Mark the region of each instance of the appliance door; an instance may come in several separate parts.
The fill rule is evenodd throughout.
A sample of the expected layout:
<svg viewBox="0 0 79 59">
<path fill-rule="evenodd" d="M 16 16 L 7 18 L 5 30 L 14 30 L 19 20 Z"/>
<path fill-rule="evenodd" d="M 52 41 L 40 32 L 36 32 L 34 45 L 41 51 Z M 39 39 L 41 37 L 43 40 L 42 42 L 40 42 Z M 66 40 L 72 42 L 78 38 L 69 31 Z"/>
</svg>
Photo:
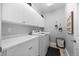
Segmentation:
<svg viewBox="0 0 79 59">
<path fill-rule="evenodd" d="M 40 50 L 39 48 L 40 52 L 39 51 L 40 55 L 40 56 L 44 56 L 44 51 L 45 47 L 44 49 L 45 45 L 44 40 L 44 36 L 40 36 L 39 43 L 40 47 L 39 45 Z"/>
<path fill-rule="evenodd" d="M 40 56 L 45 56 L 46 55 L 49 44 L 49 39 L 48 35 L 43 35 L 45 36 L 41 36 L 40 39 Z"/>
</svg>

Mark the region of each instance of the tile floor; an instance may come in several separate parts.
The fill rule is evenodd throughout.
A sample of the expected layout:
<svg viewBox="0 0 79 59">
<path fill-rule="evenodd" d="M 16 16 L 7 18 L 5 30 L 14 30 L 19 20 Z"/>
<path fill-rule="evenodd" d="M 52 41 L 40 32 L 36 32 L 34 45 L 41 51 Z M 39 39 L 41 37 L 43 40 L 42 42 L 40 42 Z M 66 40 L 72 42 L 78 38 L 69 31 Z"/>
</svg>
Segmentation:
<svg viewBox="0 0 79 59">
<path fill-rule="evenodd" d="M 65 56 L 65 49 L 63 49 L 59 48 L 55 46 L 52 48 L 56 48 L 60 50 L 60 52 L 61 56 Z"/>
<path fill-rule="evenodd" d="M 61 56 L 60 49 L 55 48 L 51 47 L 49 47 L 47 52 L 46 56 Z"/>
</svg>

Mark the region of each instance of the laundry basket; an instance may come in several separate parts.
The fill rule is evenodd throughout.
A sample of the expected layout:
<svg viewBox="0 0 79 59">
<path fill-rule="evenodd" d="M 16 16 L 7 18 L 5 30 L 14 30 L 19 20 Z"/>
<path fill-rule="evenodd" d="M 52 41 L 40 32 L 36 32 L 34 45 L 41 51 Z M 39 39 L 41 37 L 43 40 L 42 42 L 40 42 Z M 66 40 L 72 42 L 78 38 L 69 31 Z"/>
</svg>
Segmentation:
<svg viewBox="0 0 79 59">
<path fill-rule="evenodd" d="M 64 50 L 65 46 L 65 42 L 64 38 L 57 37 L 56 40 L 56 46 L 60 48 L 63 48 Z"/>
</svg>

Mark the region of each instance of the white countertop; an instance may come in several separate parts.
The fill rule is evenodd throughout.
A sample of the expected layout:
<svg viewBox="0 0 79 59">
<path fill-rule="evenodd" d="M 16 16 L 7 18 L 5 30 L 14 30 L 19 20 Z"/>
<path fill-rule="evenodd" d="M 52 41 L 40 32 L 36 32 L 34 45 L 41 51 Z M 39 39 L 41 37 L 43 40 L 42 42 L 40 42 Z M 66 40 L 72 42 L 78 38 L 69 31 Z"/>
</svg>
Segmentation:
<svg viewBox="0 0 79 59">
<path fill-rule="evenodd" d="M 41 35 L 43 36 L 50 33 L 48 32 L 36 32 L 38 33 L 33 33 L 33 35 Z"/>
<path fill-rule="evenodd" d="M 4 50 L 11 47 L 24 42 L 31 40 L 34 38 L 38 37 L 40 36 L 30 35 L 26 35 L 28 36 L 23 36 L 12 38 L 7 39 L 3 40 L 2 40 L 1 44 L 3 45 L 1 45 L 3 50 Z"/>
<path fill-rule="evenodd" d="M 49 32 L 35 32 L 37 33 L 41 34 L 39 33 L 49 34 Z"/>
</svg>

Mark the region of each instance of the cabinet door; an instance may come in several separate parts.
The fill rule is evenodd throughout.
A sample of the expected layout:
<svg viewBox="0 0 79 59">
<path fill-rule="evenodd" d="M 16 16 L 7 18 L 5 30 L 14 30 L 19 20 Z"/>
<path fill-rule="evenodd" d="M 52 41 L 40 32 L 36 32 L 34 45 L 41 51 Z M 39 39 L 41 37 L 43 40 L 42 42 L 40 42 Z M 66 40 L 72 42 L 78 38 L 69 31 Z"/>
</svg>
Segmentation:
<svg viewBox="0 0 79 59">
<path fill-rule="evenodd" d="M 45 55 L 47 51 L 46 48 L 46 40 L 44 35 L 43 46 L 43 54 Z"/>
<path fill-rule="evenodd" d="M 30 55 L 31 56 L 38 56 L 39 51 L 38 53 L 39 46 L 38 43 L 39 45 L 38 38 L 35 39 L 29 42 L 29 49 L 28 47 Z"/>
<path fill-rule="evenodd" d="M 36 40 L 32 42 L 34 42 L 33 45 L 33 54 L 34 56 L 38 56 L 39 52 L 38 49 L 39 51 L 39 40 L 38 39 L 34 39 Z"/>
<path fill-rule="evenodd" d="M 45 37 L 44 36 L 40 36 L 40 41 L 39 39 L 40 43 L 40 56 L 45 56 L 45 45 L 46 41 L 45 43 Z"/>
<path fill-rule="evenodd" d="M 22 43 L 22 44 L 15 46 L 11 48 L 7 49 L 7 56 L 26 56 L 30 55 L 29 52 L 30 51 L 26 48 L 28 48 L 28 44 L 26 43 Z"/>
<path fill-rule="evenodd" d="M 46 37 L 46 46 L 48 49 L 49 43 L 49 34 L 46 34 L 45 39 Z"/>
<path fill-rule="evenodd" d="M 48 47 L 48 42 L 49 42 L 47 33 L 44 37 L 43 42 L 43 49 L 44 53 L 42 54 L 46 55 Z"/>
<path fill-rule="evenodd" d="M 28 25 L 26 24 L 31 25 L 43 27 L 43 23 L 44 25 L 43 20 L 43 19 L 33 8 L 26 4 L 12 3 L 5 3 L 7 4 L 3 3 L 2 10 L 2 16 L 4 21 L 7 21 L 17 23 L 22 23 Z"/>
<path fill-rule="evenodd" d="M 44 19 L 40 16 L 41 15 L 37 13 L 39 12 L 37 12 L 31 7 L 27 5 L 26 4 L 25 8 L 26 6 L 24 15 L 25 17 L 24 18 L 26 22 L 27 24 L 27 22 L 32 25 L 37 26 L 43 27 L 44 23 L 43 24 L 44 20 L 43 22 Z M 29 20 L 29 21 L 28 22 L 28 20 Z"/>
<path fill-rule="evenodd" d="M 45 43 L 46 41 L 45 46 L 46 44 L 45 48 L 46 52 L 45 53 L 46 55 L 49 45 L 49 35 L 47 33 L 45 36 Z"/>
<path fill-rule="evenodd" d="M 49 38 L 47 37 L 49 37 L 46 33 L 46 35 L 40 37 L 40 56 L 45 56 L 46 55 L 49 44 Z"/>
<path fill-rule="evenodd" d="M 24 17 L 23 16 L 23 9 L 24 9 L 22 5 L 14 3 L 3 3 L 2 8 L 2 17 L 4 21 L 7 21 L 17 23 L 21 22 L 21 19 L 22 21 Z"/>
<path fill-rule="evenodd" d="M 18 45 L 11 48 L 7 49 L 7 56 L 37 56 L 38 54 L 38 39 L 34 39 L 32 40 L 31 40 L 28 42 L 23 43 Z"/>
</svg>

